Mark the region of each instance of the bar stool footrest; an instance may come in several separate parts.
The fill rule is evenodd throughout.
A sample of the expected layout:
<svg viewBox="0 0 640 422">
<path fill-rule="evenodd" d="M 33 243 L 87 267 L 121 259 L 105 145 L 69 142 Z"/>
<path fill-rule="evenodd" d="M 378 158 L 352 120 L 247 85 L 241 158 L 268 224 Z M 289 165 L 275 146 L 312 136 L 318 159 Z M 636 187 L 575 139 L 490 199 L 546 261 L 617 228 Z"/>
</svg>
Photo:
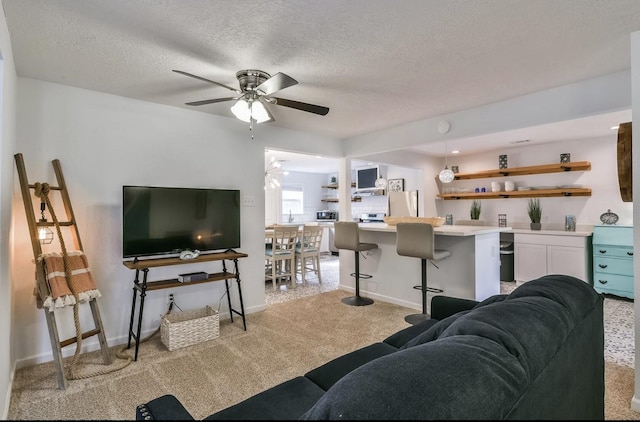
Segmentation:
<svg viewBox="0 0 640 422">
<path fill-rule="evenodd" d="M 361 279 L 368 279 L 372 278 L 372 275 L 361 273 L 359 275 L 360 280 Z M 356 273 L 355 272 L 350 274 L 351 277 L 356 277 Z"/>
<path fill-rule="evenodd" d="M 427 287 L 427 291 L 433 293 L 443 293 L 444 291 L 445 290 L 429 287 Z M 413 286 L 414 289 L 422 291 L 423 290 L 421 285 L 420 285 Z"/>
</svg>

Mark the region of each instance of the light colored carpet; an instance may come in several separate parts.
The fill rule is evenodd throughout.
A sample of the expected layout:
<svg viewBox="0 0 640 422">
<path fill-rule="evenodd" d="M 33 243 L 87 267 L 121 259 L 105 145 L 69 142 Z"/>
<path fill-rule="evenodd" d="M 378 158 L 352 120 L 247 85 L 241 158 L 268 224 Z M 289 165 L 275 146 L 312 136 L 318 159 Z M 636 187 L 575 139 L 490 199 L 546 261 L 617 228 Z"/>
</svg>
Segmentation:
<svg viewBox="0 0 640 422">
<path fill-rule="evenodd" d="M 158 336 L 140 345 L 139 359 L 121 371 L 88 379 L 69 381 L 68 390 L 58 390 L 53 363 L 48 363 L 22 369 L 16 372 L 8 417 L 12 419 L 107 419 L 118 420 L 135 418 L 135 406 L 167 393 L 175 394 L 197 420 L 273 386 L 303 373 L 336 357 L 382 339 L 407 325 L 402 318 L 413 310 L 379 301 L 368 307 L 350 307 L 341 303 L 340 299 L 352 294 L 339 289 L 271 305 L 263 312 L 247 315 L 248 332 L 243 331 L 240 320 L 232 324 L 228 320 L 220 322 L 220 338 L 171 352 L 166 349 Z M 640 418 L 640 413 L 632 412 L 629 407 L 634 388 L 633 368 L 606 362 L 606 419 L 628 420 Z M 98 352 L 84 355 L 82 360 L 88 363 L 100 363 Z M 114 353 L 122 346 L 112 347 Z"/>
<path fill-rule="evenodd" d="M 248 315 L 246 333 L 238 320 L 232 325 L 228 320 L 220 322 L 220 338 L 211 341 L 169 352 L 160 341 L 159 335 L 140 345 L 138 361 L 115 373 L 81 380 L 69 381 L 68 390 L 58 391 L 53 363 L 46 363 L 17 371 L 8 415 L 10 419 L 129 419 L 134 417 L 136 405 L 168 393 L 175 394 L 196 419 L 201 418 L 272 386 L 304 373 L 336 357 L 382 339 L 407 325 L 403 319 L 408 309 L 382 302 L 366 307 L 353 307 L 342 304 L 340 299 L 350 295 L 341 289 L 271 306 L 265 311 Z M 88 362 L 99 362 L 99 353 L 86 354 Z"/>
</svg>

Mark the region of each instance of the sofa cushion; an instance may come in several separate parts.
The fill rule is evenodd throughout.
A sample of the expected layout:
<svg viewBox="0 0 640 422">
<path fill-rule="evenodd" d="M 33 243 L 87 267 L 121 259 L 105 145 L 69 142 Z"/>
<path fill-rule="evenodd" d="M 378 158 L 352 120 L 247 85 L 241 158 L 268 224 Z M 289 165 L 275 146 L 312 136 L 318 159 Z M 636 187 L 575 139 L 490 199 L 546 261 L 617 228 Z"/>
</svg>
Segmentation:
<svg viewBox="0 0 640 422">
<path fill-rule="evenodd" d="M 442 320 L 461 311 L 469 310 L 478 304 L 478 301 L 466 299 L 437 295 L 431 299 L 431 318 L 438 320 Z"/>
<path fill-rule="evenodd" d="M 470 310 L 459 312 L 438 322 L 431 327 L 407 342 L 404 346 L 400 347 L 400 349 L 404 349 L 427 343 L 437 339 L 449 326 L 459 318 L 464 315 L 470 312 Z"/>
<path fill-rule="evenodd" d="M 303 415 L 302 419 L 363 419 L 386 420 L 455 419 L 501 419 L 509 410 L 527 384 L 525 373 L 517 360 L 500 345 L 488 339 L 477 336 L 456 336 L 405 349 L 377 359 L 353 371 L 339 381 L 307 412 Z"/>
<path fill-rule="evenodd" d="M 239 403 L 209 416 L 204 420 L 296 420 L 315 404 L 321 397 L 326 392 L 307 378 L 299 376 L 255 395 Z"/>
<path fill-rule="evenodd" d="M 529 380 L 534 379 L 546 365 L 568 335 L 574 324 L 565 308 L 559 304 L 543 297 L 523 297 L 501 302 L 499 306 L 490 305 L 474 310 L 472 316 L 459 318 L 440 334 L 439 339 L 455 336 L 471 335 L 484 337 L 498 343 L 517 359 L 525 370 Z"/>
<path fill-rule="evenodd" d="M 397 351 L 397 348 L 382 342 L 378 342 L 350 353 L 341 356 L 305 374 L 305 376 L 316 384 L 322 389 L 327 390 L 346 374 L 368 362 L 380 357 Z"/>
<path fill-rule="evenodd" d="M 531 296 L 537 296 L 549 298 L 567 308 L 573 318 L 578 320 L 583 318 L 593 307 L 595 303 L 599 301 L 599 297 L 597 293 L 594 289 L 584 289 L 585 282 L 577 278 L 567 275 L 547 275 L 535 280 L 523 284 L 509 294 L 506 300 L 522 297 Z"/>
<path fill-rule="evenodd" d="M 443 319 L 422 332 L 417 334 L 414 338 L 409 340 L 403 345 L 398 348 L 402 349 L 429 342 L 438 338 L 442 332 L 446 329 L 455 321 L 460 317 L 466 314 L 471 310 L 502 301 L 508 296 L 504 295 L 494 295 L 479 303 L 474 301 L 464 300 L 466 303 L 467 310 L 460 311 Z M 449 301 L 454 304 L 461 299 L 442 297 L 450 300 Z M 458 302 L 457 307 L 460 309 L 464 309 L 465 305 L 463 302 Z"/>
<path fill-rule="evenodd" d="M 415 324 L 408 327 L 399 331 L 383 340 L 383 342 L 387 344 L 396 348 L 400 348 L 408 342 L 417 336 L 421 334 L 429 329 L 439 321 L 435 319 L 428 319 Z"/>
</svg>

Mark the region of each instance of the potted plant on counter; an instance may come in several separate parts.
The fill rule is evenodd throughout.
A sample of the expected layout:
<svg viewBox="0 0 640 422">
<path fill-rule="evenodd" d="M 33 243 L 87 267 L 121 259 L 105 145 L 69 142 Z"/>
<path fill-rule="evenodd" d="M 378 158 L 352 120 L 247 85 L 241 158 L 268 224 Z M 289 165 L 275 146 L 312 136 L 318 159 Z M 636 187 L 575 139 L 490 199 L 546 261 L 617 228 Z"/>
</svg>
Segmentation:
<svg viewBox="0 0 640 422">
<path fill-rule="evenodd" d="M 531 230 L 541 230 L 541 222 L 542 208 L 540 203 L 539 198 L 530 198 L 528 202 L 528 214 L 530 218 L 531 222 L 530 226 Z"/>
<path fill-rule="evenodd" d="M 473 200 L 470 210 L 470 216 L 472 220 L 479 220 L 480 215 L 481 211 L 481 204 L 480 200 Z"/>
</svg>

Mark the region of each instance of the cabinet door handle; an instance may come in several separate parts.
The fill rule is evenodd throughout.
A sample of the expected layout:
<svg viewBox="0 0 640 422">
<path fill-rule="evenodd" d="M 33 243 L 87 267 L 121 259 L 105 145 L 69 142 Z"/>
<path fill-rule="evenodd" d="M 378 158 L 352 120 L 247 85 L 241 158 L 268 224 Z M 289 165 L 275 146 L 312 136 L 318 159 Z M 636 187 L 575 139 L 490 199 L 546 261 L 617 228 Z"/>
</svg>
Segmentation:
<svg viewBox="0 0 640 422">
<path fill-rule="evenodd" d="M 604 254 L 605 252 L 606 254 L 606 250 L 599 250 L 599 252 Z"/>
<path fill-rule="evenodd" d="M 632 256 L 633 256 L 633 252 L 627 252 L 627 255 Z"/>
<path fill-rule="evenodd" d="M 608 267 L 608 265 L 606 264 L 598 264 L 600 268 L 604 268 L 603 269 Z"/>
<path fill-rule="evenodd" d="M 599 280 L 599 283 L 602 284 L 607 284 L 608 281 L 606 280 Z"/>
</svg>

